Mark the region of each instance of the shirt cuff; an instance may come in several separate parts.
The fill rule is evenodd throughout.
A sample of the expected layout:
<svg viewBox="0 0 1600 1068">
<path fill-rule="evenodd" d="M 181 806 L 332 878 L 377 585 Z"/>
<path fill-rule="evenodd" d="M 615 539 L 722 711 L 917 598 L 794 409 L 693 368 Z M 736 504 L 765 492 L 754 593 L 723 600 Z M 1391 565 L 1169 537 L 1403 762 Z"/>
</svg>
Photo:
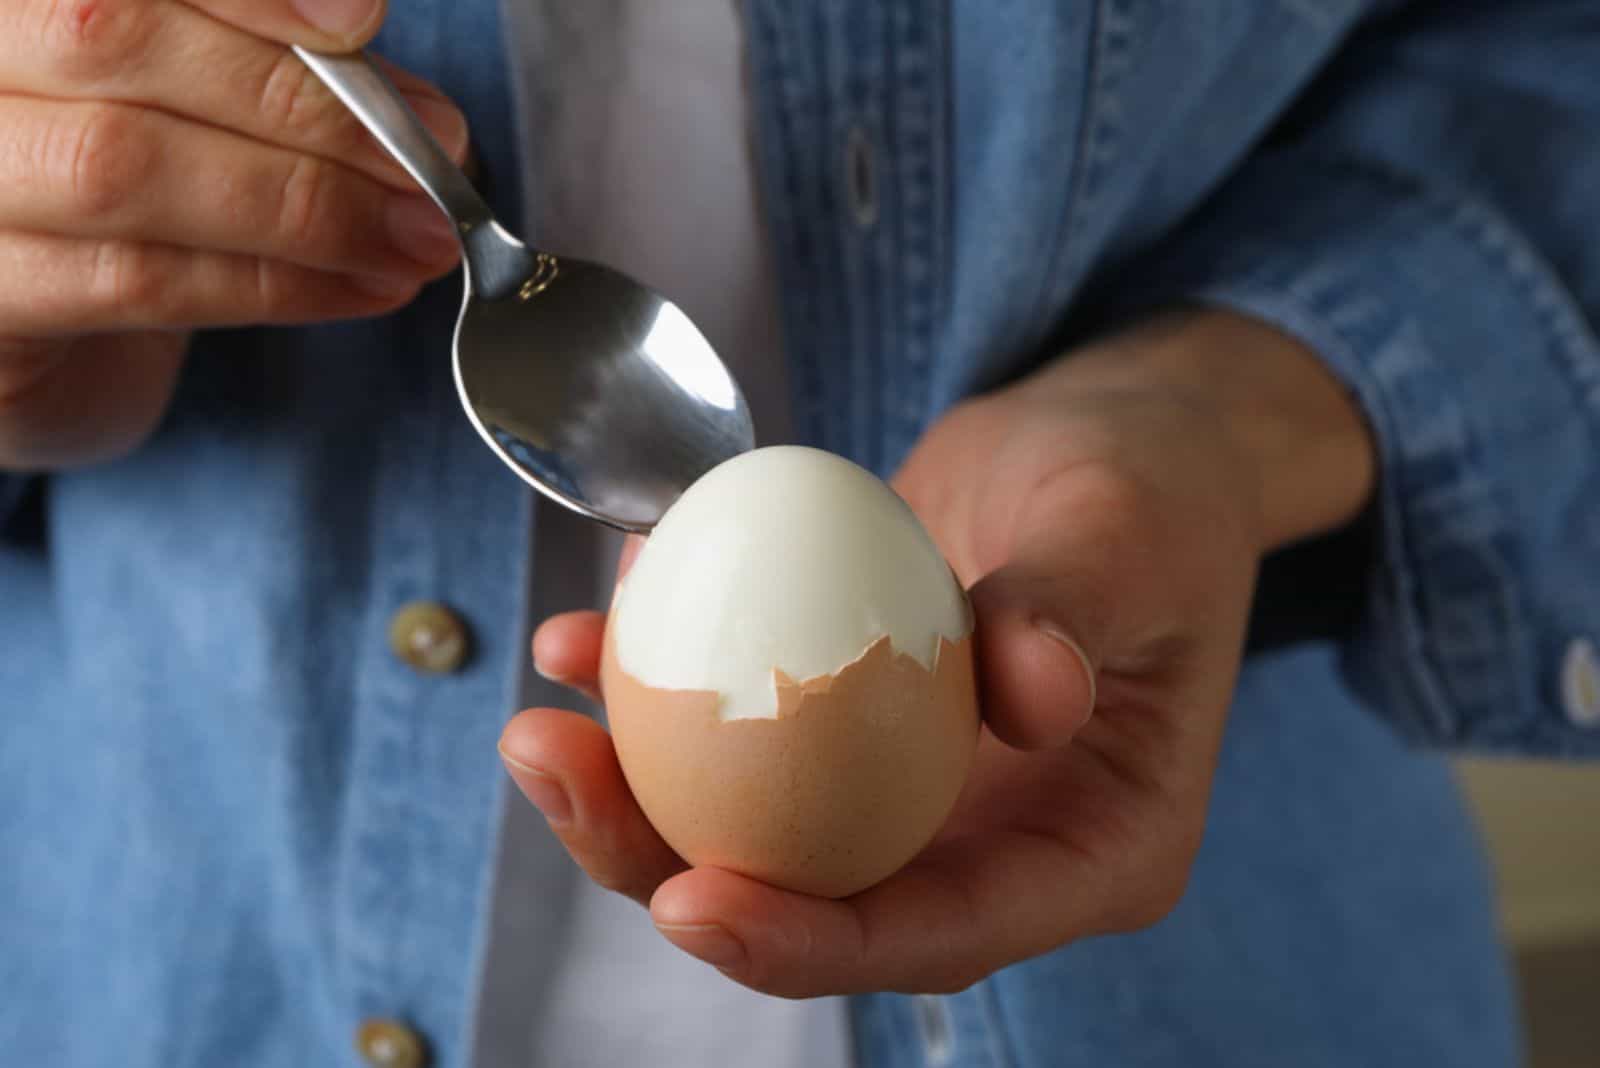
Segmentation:
<svg viewBox="0 0 1600 1068">
<path fill-rule="evenodd" d="M 1425 745 L 1538 755 L 1600 755 L 1600 585 L 1600 353 L 1573 298 L 1517 232 L 1486 205 L 1381 174 L 1316 165 L 1301 158 L 1270 161 L 1238 181 L 1180 236 L 1122 275 L 1136 305 L 1189 302 L 1225 307 L 1270 323 L 1309 346 L 1358 399 L 1379 446 L 1376 565 L 1368 577 L 1361 623 L 1345 642 L 1344 671 L 1356 691 L 1407 738 Z"/>
</svg>

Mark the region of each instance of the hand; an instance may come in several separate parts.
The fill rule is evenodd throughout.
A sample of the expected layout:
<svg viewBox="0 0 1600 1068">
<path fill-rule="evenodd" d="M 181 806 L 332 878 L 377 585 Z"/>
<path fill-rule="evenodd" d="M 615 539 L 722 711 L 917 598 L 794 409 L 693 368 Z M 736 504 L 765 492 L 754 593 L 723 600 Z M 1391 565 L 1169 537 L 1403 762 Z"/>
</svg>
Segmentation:
<svg viewBox="0 0 1600 1068">
<path fill-rule="evenodd" d="M 285 46 L 286 42 L 343 51 L 367 42 L 383 22 L 383 0 L 7 0 L 0 8 L 0 377 L 0 469 L 49 469 L 106 457 L 131 447 L 154 425 L 168 401 L 190 329 L 205 327 L 306 322 L 380 314 L 410 301 L 424 282 L 448 271 L 458 255 L 449 225 L 343 107 Z M 400 87 L 457 160 L 466 156 L 465 119 L 436 89 L 391 67 Z"/>
<path fill-rule="evenodd" d="M 644 902 L 665 937 L 752 988 L 789 997 L 873 991 L 957 991 L 1005 966 L 1086 936 L 1137 929 L 1160 920 L 1180 898 L 1203 833 L 1209 788 L 1237 671 L 1257 564 L 1265 550 L 1353 516 L 1371 488 L 1371 448 L 1354 410 L 1306 351 L 1271 330 L 1219 312 L 1167 320 L 1104 343 L 1003 392 L 963 405 L 934 427 L 894 481 L 972 590 L 984 727 L 975 768 L 948 824 L 927 850 L 886 882 L 842 902 L 806 897 L 720 869 L 687 869 L 650 827 L 627 789 L 607 733 L 587 718 L 547 708 L 525 712 L 509 725 L 501 742 L 510 772 L 576 859 L 600 884 Z M 583 688 L 594 688 L 604 620 L 589 612 L 552 618 L 535 636 L 534 653 L 542 672 Z M 1282 507 L 1283 464 L 1299 465 L 1289 508 Z M 1304 478 L 1320 479 L 1328 494 L 1311 501 L 1298 488 Z M 1257 421 L 1241 432 L 1232 418 L 1248 411 Z"/>
</svg>

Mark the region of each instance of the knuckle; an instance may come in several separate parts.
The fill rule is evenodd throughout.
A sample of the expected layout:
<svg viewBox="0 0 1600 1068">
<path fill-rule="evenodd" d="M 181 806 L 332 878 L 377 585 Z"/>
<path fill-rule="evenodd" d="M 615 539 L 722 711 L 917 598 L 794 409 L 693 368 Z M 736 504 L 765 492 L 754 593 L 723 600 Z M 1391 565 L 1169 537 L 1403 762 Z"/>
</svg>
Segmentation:
<svg viewBox="0 0 1600 1068">
<path fill-rule="evenodd" d="M 291 247 L 308 247 L 330 232 L 321 225 L 322 221 L 331 217 L 330 201 L 334 193 L 334 176 L 332 166 L 325 161 L 311 155 L 300 155 L 292 166 L 283 187 L 278 206 L 277 228 L 279 237 Z"/>
<path fill-rule="evenodd" d="M 1120 519 L 1132 519 L 1140 516 L 1149 509 L 1149 486 L 1132 472 L 1113 464 L 1101 463 L 1078 468 L 1073 474 L 1076 491 L 1103 514 Z"/>
<path fill-rule="evenodd" d="M 1074 464 L 1047 472 L 1033 488 L 1036 499 L 1056 501 L 1057 506 L 1070 506 L 1086 533 L 1090 533 L 1119 560 L 1149 561 L 1160 548 L 1169 524 L 1170 501 L 1147 472 L 1133 470 L 1119 462 L 1100 460 L 1085 464 Z"/>
<path fill-rule="evenodd" d="M 36 0 L 41 50 L 45 60 L 59 77 L 76 83 L 93 82 L 117 71 L 143 55 L 153 39 L 155 5 L 104 0 Z"/>
<path fill-rule="evenodd" d="M 253 279 L 254 310 L 255 317 L 268 322 L 277 322 L 296 305 L 296 297 L 301 293 L 300 279 L 292 277 L 283 264 L 264 258 L 257 258 L 254 263 Z"/>
<path fill-rule="evenodd" d="M 358 126 L 348 109 L 338 102 L 313 73 L 293 52 L 285 51 L 276 59 L 266 75 L 258 94 L 261 119 L 266 129 L 276 131 L 285 143 L 351 146 L 357 143 Z"/>
<path fill-rule="evenodd" d="M 149 247 L 122 242 L 109 241 L 100 244 L 96 250 L 88 290 L 90 300 L 95 306 L 109 311 L 142 313 L 139 318 L 158 318 L 165 301 L 169 288 L 156 256 Z"/>
<path fill-rule="evenodd" d="M 107 104 L 92 107 L 67 136 L 58 139 L 57 162 L 50 168 L 63 174 L 76 211 L 89 218 L 101 218 L 114 212 L 129 199 L 129 192 L 145 184 L 159 159 L 148 138 L 141 136 L 139 113 L 134 109 Z"/>
</svg>

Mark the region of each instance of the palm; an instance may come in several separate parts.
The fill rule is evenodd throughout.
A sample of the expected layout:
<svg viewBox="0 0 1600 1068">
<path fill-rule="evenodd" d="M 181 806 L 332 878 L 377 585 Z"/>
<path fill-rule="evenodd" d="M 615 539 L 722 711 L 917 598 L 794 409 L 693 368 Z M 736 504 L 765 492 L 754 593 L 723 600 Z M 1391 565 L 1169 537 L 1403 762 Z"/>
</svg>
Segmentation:
<svg viewBox="0 0 1600 1068">
<path fill-rule="evenodd" d="M 557 776 L 599 817 L 596 827 L 557 827 L 569 849 L 599 882 L 650 903 L 658 925 L 677 943 L 703 956 L 706 930 L 739 930 L 746 945 L 766 941 L 732 972 L 740 981 L 770 992 L 795 995 L 880 989 L 951 990 L 1074 937 L 1149 924 L 1175 903 L 1200 837 L 1209 781 L 1235 671 L 1254 567 L 1246 506 L 1212 475 L 1228 458 L 1209 428 L 1178 405 L 1112 396 L 1094 397 L 1077 409 L 1046 396 L 1038 404 L 1002 397 L 962 409 L 927 436 L 895 482 L 966 583 L 972 586 L 984 727 L 973 772 L 945 827 L 923 853 L 890 879 L 844 902 L 808 898 L 724 870 L 687 869 L 648 826 L 621 777 L 609 739 L 593 724 L 571 715 L 536 709 L 508 728 L 506 746 L 542 767 L 565 765 Z M 589 614 L 552 620 L 535 643 L 540 666 L 577 685 L 593 686 L 603 621 Z M 1079 661 L 1040 626 L 1033 604 L 1067 604 L 1084 628 L 1096 630 L 1097 699 Z"/>
</svg>

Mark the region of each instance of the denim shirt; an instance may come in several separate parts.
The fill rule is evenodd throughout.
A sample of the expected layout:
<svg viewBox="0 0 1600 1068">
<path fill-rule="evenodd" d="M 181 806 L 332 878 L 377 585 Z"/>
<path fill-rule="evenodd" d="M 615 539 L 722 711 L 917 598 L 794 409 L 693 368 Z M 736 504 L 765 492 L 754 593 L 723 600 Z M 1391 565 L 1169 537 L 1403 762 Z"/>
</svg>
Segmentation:
<svg viewBox="0 0 1600 1068">
<path fill-rule="evenodd" d="M 973 0 L 748 2 L 762 178 L 780 265 L 786 342 L 801 436 L 887 474 L 936 415 L 962 397 L 1013 378 L 1119 317 L 1190 299 L 1261 316 L 1306 341 L 1358 397 L 1379 441 L 1382 481 L 1371 515 L 1344 533 L 1268 561 L 1202 847 L 1185 900 L 1148 932 L 1077 942 L 946 997 L 860 996 L 851 1011 L 862 1068 L 1510 1066 L 1519 1042 L 1483 861 L 1440 755 L 1447 748 L 1580 756 L 1600 753 L 1600 586 L 1600 202 L 1600 86 L 1593 15 L 1567 2 Z M 400 1018 L 427 1037 L 435 1065 L 468 1066 L 504 782 L 494 749 L 526 654 L 535 509 L 460 417 L 445 358 L 458 291 L 451 280 L 386 320 L 314 329 L 216 332 L 198 337 L 175 404 L 155 438 L 127 459 L 70 473 L 0 482 L 0 1048 L 8 1065 L 153 1067 L 355 1065 L 353 1034 L 364 1018 Z M 503 56 L 494 0 L 397 0 L 379 50 L 434 79 L 467 108 L 496 206 L 517 223 L 516 56 Z M 472 659 L 450 675 L 417 675 L 389 650 L 390 619 L 416 600 L 447 602 L 472 630 Z"/>
</svg>

